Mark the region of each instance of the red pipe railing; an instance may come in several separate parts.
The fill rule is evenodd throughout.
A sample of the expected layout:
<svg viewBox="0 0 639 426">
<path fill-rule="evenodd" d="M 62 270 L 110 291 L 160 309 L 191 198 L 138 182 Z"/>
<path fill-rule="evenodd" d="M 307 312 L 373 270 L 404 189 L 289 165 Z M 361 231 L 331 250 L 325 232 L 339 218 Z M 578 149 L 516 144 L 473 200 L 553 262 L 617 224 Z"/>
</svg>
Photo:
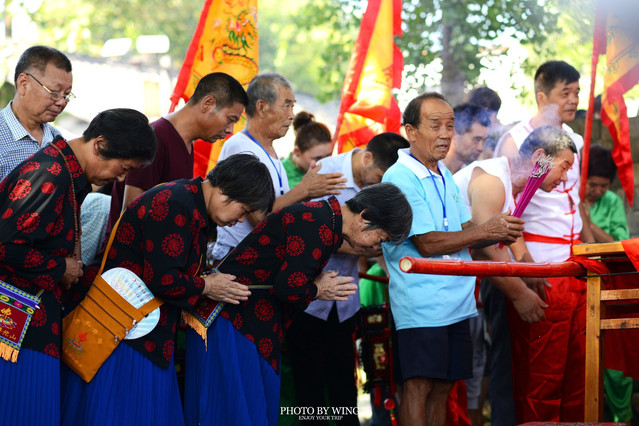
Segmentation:
<svg viewBox="0 0 639 426">
<path fill-rule="evenodd" d="M 574 261 L 540 263 L 505 261 L 473 261 L 451 260 L 438 260 L 410 257 L 405 257 L 400 260 L 400 269 L 407 273 L 416 273 L 440 275 L 485 276 L 509 276 L 542 277 L 581 276 L 586 276 L 587 270 Z"/>
</svg>

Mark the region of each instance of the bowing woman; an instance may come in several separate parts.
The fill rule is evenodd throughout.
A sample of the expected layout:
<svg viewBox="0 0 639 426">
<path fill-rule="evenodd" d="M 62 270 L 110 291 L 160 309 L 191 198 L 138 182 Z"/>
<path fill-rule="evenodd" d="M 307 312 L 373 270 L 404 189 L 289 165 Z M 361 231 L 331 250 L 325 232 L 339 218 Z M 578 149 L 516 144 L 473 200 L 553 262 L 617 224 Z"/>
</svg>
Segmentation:
<svg viewBox="0 0 639 426">
<path fill-rule="evenodd" d="M 156 148 L 156 138 L 146 116 L 132 109 L 112 109 L 100 113 L 91 122 L 82 137 L 67 141 L 59 137 L 16 167 L 0 185 L 0 280 L 27 294 L 37 296 L 39 301 L 16 357 L 0 360 L 0 387 L 3 392 L 0 424 L 57 425 L 60 421 L 60 360 L 62 300 L 63 289 L 77 283 L 82 271 L 80 252 L 80 205 L 91 188 L 91 184 L 102 185 L 117 179 L 123 180 L 128 171 L 152 161 Z"/>
<path fill-rule="evenodd" d="M 268 168 L 253 154 L 235 154 L 221 161 L 209 172 L 205 181 L 200 178 L 178 180 L 156 186 L 136 198 L 122 215 L 111 247 L 108 251 L 105 272 L 117 267 L 127 269 L 140 277 L 150 291 L 165 303 L 159 308 L 159 322 L 148 334 L 121 342 L 90 382 L 86 383 L 68 368 L 64 368 L 63 376 L 66 381 L 63 391 L 62 425 L 158 425 L 177 426 L 185 424 L 173 358 L 176 330 L 182 309 L 191 308 L 201 296 L 233 305 L 245 301 L 250 293 L 247 286 L 233 281 L 236 276 L 220 273 L 201 277 L 205 263 L 207 243 L 216 226 L 231 226 L 244 221 L 247 215 L 255 211 L 266 212 L 271 209 L 275 196 Z M 82 281 L 90 283 L 94 275 L 88 271 Z"/>
<path fill-rule="evenodd" d="M 402 192 L 394 184 L 378 184 L 365 188 L 342 206 L 334 196 L 326 200 L 291 205 L 272 213 L 256 226 L 253 230 L 219 266 L 220 272 L 233 274 L 238 282 L 262 287 L 253 289 L 248 301 L 238 304 L 226 304 L 213 324 L 206 330 L 188 328 L 186 337 L 185 416 L 188 425 L 278 425 L 280 387 L 280 347 L 282 337 L 294 311 L 302 312 L 313 299 L 345 300 L 357 290 L 352 277 L 335 277 L 335 270 L 319 277 L 329 258 L 346 241 L 359 255 L 381 254 L 381 242 L 392 241 L 398 244 L 407 238 L 412 220 L 411 208 Z M 187 320 L 188 324 L 197 328 L 197 324 Z M 206 335 L 205 343 L 198 331 Z"/>
</svg>

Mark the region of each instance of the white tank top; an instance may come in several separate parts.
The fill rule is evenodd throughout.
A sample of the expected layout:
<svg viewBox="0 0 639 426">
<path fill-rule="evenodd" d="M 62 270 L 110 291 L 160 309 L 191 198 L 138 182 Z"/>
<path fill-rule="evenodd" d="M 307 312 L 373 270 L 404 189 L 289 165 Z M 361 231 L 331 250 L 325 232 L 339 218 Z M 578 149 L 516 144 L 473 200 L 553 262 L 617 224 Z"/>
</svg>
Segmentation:
<svg viewBox="0 0 639 426">
<path fill-rule="evenodd" d="M 514 210 L 514 202 L 512 192 L 512 186 L 509 163 L 507 157 L 499 157 L 491 159 L 476 161 L 458 171 L 453 177 L 460 190 L 462 198 L 465 204 L 470 208 L 468 197 L 468 186 L 473 172 L 477 166 L 487 173 L 500 179 L 504 187 L 505 193 L 505 201 L 501 211 L 503 213 L 509 209 Z"/>
</svg>

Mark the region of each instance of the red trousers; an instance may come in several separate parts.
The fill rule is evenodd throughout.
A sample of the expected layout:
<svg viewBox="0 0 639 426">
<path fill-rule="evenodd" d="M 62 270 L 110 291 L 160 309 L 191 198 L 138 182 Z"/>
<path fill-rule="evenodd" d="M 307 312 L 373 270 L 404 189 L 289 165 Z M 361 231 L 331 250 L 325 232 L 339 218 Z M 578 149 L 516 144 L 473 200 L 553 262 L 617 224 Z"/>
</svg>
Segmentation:
<svg viewBox="0 0 639 426">
<path fill-rule="evenodd" d="M 527 323 L 521 320 L 511 303 L 508 304 L 512 354 L 513 386 L 516 419 L 518 424 L 534 421 L 553 421 L 576 422 L 583 421 L 584 415 L 585 359 L 585 341 L 586 299 L 585 282 L 572 277 L 548 278 L 552 285 L 547 302 L 550 306 L 545 310 L 546 320 L 538 323 Z"/>
</svg>

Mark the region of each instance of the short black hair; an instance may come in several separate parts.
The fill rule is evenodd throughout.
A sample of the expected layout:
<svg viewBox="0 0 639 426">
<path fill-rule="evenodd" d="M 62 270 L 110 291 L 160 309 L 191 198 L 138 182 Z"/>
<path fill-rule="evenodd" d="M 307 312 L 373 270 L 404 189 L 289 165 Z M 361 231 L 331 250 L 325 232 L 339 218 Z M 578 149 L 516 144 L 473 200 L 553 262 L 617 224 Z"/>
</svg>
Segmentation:
<svg viewBox="0 0 639 426">
<path fill-rule="evenodd" d="M 610 179 L 611 184 L 617 172 L 617 167 L 612 157 L 611 149 L 598 144 L 592 144 L 590 147 L 587 177 L 594 176 L 601 177 Z"/>
<path fill-rule="evenodd" d="M 404 111 L 403 116 L 403 125 L 412 125 L 413 127 L 418 128 L 420 124 L 421 116 L 421 106 L 423 102 L 429 99 L 438 99 L 445 102 L 450 105 L 444 96 L 439 93 L 435 92 L 425 92 L 412 99 L 407 106 Z"/>
<path fill-rule="evenodd" d="M 580 73 L 572 66 L 564 61 L 548 61 L 541 65 L 537 70 L 535 74 L 534 81 L 535 93 L 542 92 L 548 96 L 557 83 L 561 82 L 565 82 L 568 84 L 578 81 L 580 77 Z"/>
<path fill-rule="evenodd" d="M 27 72 L 31 68 L 35 68 L 42 74 L 44 74 L 47 64 L 50 63 L 56 67 L 67 72 L 72 72 L 71 62 L 64 53 L 52 47 L 37 45 L 38 46 L 33 46 L 25 50 L 20 57 L 16 65 L 14 77 L 14 84 L 17 85 L 17 81 L 20 74 Z"/>
<path fill-rule="evenodd" d="M 248 97 L 240 82 L 228 74 L 219 72 L 207 74 L 198 83 L 193 94 L 188 102 L 194 104 L 199 102 L 205 97 L 209 95 L 213 96 L 216 101 L 216 109 L 226 108 L 232 106 L 237 102 L 245 106 L 248 104 Z"/>
<path fill-rule="evenodd" d="M 107 146 L 99 147 L 99 154 L 106 159 L 134 159 L 141 160 L 143 165 L 152 163 L 156 151 L 157 143 L 155 134 L 146 116 L 138 111 L 126 108 L 119 108 L 102 111 L 92 120 L 87 128 L 83 133 L 83 140 L 87 142 L 100 136 L 106 138 Z"/>
<path fill-rule="evenodd" d="M 346 204 L 350 211 L 356 214 L 363 212 L 362 218 L 367 222 L 366 230 L 380 229 L 387 233 L 390 238 L 395 244 L 399 244 L 404 241 L 408 237 L 412 224 L 412 210 L 405 196 L 397 186 L 391 183 L 380 183 L 366 187 L 359 192 L 352 198 L 347 201 Z"/>
<path fill-rule="evenodd" d="M 481 125 L 481 126 L 489 128 L 491 124 L 489 112 L 484 108 L 475 104 L 465 103 L 453 108 L 455 119 L 455 132 L 459 135 L 463 135 L 471 130 L 472 124 L 477 123 Z"/>
<path fill-rule="evenodd" d="M 479 106 L 485 108 L 490 111 L 497 113 L 500 108 L 502 103 L 501 99 L 497 93 L 493 90 L 485 86 L 481 86 L 474 89 L 469 92 L 467 102 L 471 104 Z"/>
<path fill-rule="evenodd" d="M 293 122 L 293 127 L 295 134 L 295 144 L 300 150 L 303 153 L 319 144 L 326 143 L 330 143 L 332 140 L 331 133 L 328 127 L 324 124 L 316 121 L 314 115 L 306 111 L 297 112 Z"/>
<path fill-rule="evenodd" d="M 254 154 L 238 153 L 218 162 L 214 168 L 206 176 L 212 186 L 217 187 L 232 200 L 245 204 L 253 210 L 264 212 L 270 212 L 275 198 L 274 186 L 268 168 Z"/>
<path fill-rule="evenodd" d="M 409 143 L 403 136 L 393 132 L 386 132 L 374 136 L 368 143 L 366 147 L 366 151 L 370 151 L 373 156 L 373 161 L 375 166 L 383 171 L 385 171 L 397 161 L 398 157 L 398 149 L 411 147 Z"/>
<path fill-rule="evenodd" d="M 546 155 L 555 158 L 562 150 L 569 149 L 575 154 L 578 152 L 576 146 L 568 134 L 563 130 L 557 127 L 547 125 L 536 129 L 528 135 L 520 147 L 519 152 L 520 156 L 525 159 L 531 158 L 533 153 L 539 149 L 543 149 Z"/>
<path fill-rule="evenodd" d="M 292 90 L 291 84 L 285 77 L 280 74 L 271 72 L 272 73 L 262 73 L 257 75 L 252 79 L 247 88 L 248 102 L 246 109 L 246 114 L 248 117 L 252 117 L 256 110 L 256 105 L 259 100 L 262 100 L 271 106 L 277 101 L 279 89 L 283 86 Z"/>
</svg>

